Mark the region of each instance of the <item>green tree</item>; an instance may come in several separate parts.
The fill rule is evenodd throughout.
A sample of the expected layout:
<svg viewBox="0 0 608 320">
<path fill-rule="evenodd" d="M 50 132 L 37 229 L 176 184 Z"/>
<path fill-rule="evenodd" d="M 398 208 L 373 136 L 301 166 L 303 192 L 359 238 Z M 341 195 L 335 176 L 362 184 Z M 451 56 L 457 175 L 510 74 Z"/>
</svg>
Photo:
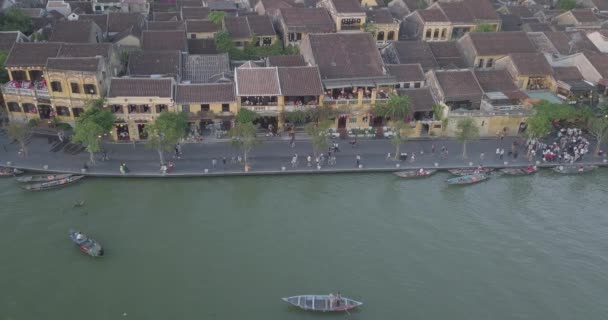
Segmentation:
<svg viewBox="0 0 608 320">
<path fill-rule="evenodd" d="M 73 140 L 84 145 L 89 153 L 91 166 L 95 164 L 94 154 L 101 151 L 101 139 L 103 135 L 111 130 L 115 121 L 115 117 L 109 110 L 102 108 L 104 101 L 101 99 L 88 101 L 85 106 L 85 110 L 76 121 Z"/>
<path fill-rule="evenodd" d="M 339 110 L 337 110 L 328 106 L 317 106 L 319 107 L 309 109 L 307 112 L 307 116 L 312 122 L 319 123 L 328 120 L 337 116 L 339 112 Z"/>
<path fill-rule="evenodd" d="M 163 111 L 153 124 L 146 125 L 145 130 L 148 136 L 146 144 L 148 148 L 156 150 L 158 153 L 161 165 L 165 164 L 164 152 L 168 152 L 172 150 L 179 141 L 185 136 L 188 125 L 186 113 L 164 112 Z"/>
<path fill-rule="evenodd" d="M 463 152 L 462 157 L 466 159 L 467 157 L 467 142 L 479 136 L 479 129 L 472 118 L 466 118 L 461 120 L 457 124 L 457 128 L 458 130 L 456 134 L 457 139 L 463 144 Z"/>
<path fill-rule="evenodd" d="M 440 121 L 443 119 L 443 106 L 438 104 L 436 104 L 432 106 L 433 115 L 435 119 L 435 120 Z"/>
<path fill-rule="evenodd" d="M 542 138 L 550 133 L 552 129 L 552 123 L 556 121 L 563 121 L 572 122 L 582 117 L 583 118 L 588 117 L 587 112 L 577 112 L 575 108 L 569 105 L 551 103 L 545 100 L 544 100 L 534 105 L 534 115 L 528 118 L 527 122 L 528 126 L 526 130 L 526 135 L 532 138 Z"/>
<path fill-rule="evenodd" d="M 526 135 L 530 138 L 542 138 L 548 135 L 551 131 L 552 127 L 551 120 L 544 114 L 535 113 L 535 115 L 527 119 L 527 124 Z"/>
<path fill-rule="evenodd" d="M 209 13 L 208 18 L 211 22 L 217 25 L 222 25 L 225 16 L 225 12 L 221 11 L 213 11 Z"/>
<path fill-rule="evenodd" d="M 480 23 L 476 25 L 475 32 L 492 32 L 496 31 L 493 25 L 485 23 Z"/>
<path fill-rule="evenodd" d="M 393 121 L 402 121 L 406 119 L 410 114 L 411 110 L 411 102 L 408 96 L 399 96 L 395 95 L 385 102 L 376 104 L 373 109 L 374 116 L 380 116 L 388 118 Z"/>
<path fill-rule="evenodd" d="M 296 111 L 288 112 L 284 112 L 284 119 L 295 125 L 301 125 L 305 123 L 308 117 L 308 116 L 307 112 L 300 110 L 294 110 Z"/>
<path fill-rule="evenodd" d="M 407 140 L 411 133 L 411 126 L 403 122 L 396 122 L 393 127 L 395 131 L 395 135 L 390 139 L 391 144 L 395 147 L 395 151 L 394 160 L 398 160 L 400 152 L 400 148 L 401 144 Z"/>
<path fill-rule="evenodd" d="M 567 11 L 571 10 L 575 8 L 577 3 L 576 0 L 559 0 L 557 3 L 557 7 L 560 9 Z"/>
<path fill-rule="evenodd" d="M 0 15 L 0 31 L 20 31 L 25 34 L 31 34 L 33 25 L 31 18 L 18 8 L 12 7 Z"/>
<path fill-rule="evenodd" d="M 591 118 L 588 120 L 587 127 L 589 133 L 595 138 L 597 142 L 596 147 L 594 153 L 594 158 L 598 153 L 602 145 L 608 138 L 608 118 L 603 117 L 599 118 Z"/>
<path fill-rule="evenodd" d="M 28 153 L 27 143 L 31 135 L 31 127 L 25 123 L 16 121 L 11 121 L 8 126 L 7 131 L 9 138 L 18 142 L 24 155 L 27 159 Z"/>
<path fill-rule="evenodd" d="M 9 81 L 9 78 L 8 73 L 4 66 L 5 64 L 5 62 L 8 56 L 8 52 L 4 51 L 0 51 L 0 81 L 1 83 L 5 83 Z"/>
<path fill-rule="evenodd" d="M 244 108 L 240 108 L 236 116 L 235 122 L 245 124 L 247 123 L 251 123 L 260 117 L 260 115 L 254 111 Z"/>
<path fill-rule="evenodd" d="M 328 130 L 332 123 L 329 121 L 322 121 L 317 123 L 310 123 L 305 126 L 305 132 L 310 136 L 313 149 L 313 154 L 316 159 L 318 152 L 327 149 L 329 145 L 327 140 L 328 136 Z"/>
<path fill-rule="evenodd" d="M 242 152 L 245 166 L 245 171 L 248 171 L 248 156 L 253 147 L 261 142 L 257 139 L 257 135 L 256 133 L 257 129 L 253 123 L 249 122 L 245 123 L 237 122 L 234 127 L 230 129 L 229 134 L 231 141 L 232 145 L 237 148 Z"/>
</svg>

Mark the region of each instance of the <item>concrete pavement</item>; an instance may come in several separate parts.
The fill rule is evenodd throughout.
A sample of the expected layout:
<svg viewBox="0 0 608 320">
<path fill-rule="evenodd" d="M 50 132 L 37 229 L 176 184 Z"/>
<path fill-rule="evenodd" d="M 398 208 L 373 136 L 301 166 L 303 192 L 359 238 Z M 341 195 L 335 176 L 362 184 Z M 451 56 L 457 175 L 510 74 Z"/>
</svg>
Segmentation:
<svg viewBox="0 0 608 320">
<path fill-rule="evenodd" d="M 313 164 L 312 168 L 306 165 L 306 157 L 312 154 L 312 147 L 309 140 L 296 139 L 296 146 L 291 149 L 288 138 L 267 138 L 252 150 L 249 157 L 250 172 L 244 173 L 243 164 L 231 163 L 230 159 L 239 155 L 238 150 L 232 147 L 228 140 L 214 140 L 203 143 L 183 144 L 181 159 L 172 159 L 173 154 L 167 153 L 166 159 L 175 162 L 175 171 L 165 176 L 198 176 L 315 173 L 390 171 L 420 167 L 431 168 L 436 166 L 443 169 L 468 167 L 471 163 L 475 166 L 481 164 L 491 167 L 518 166 L 534 164 L 523 157 L 524 152 L 520 150 L 520 155 L 517 160 L 506 156 L 503 160 L 496 159 L 495 152 L 498 146 L 508 151 L 515 138 L 507 137 L 502 141 L 498 139 L 482 139 L 468 142 L 468 159 L 462 159 L 462 143 L 452 139 L 437 139 L 411 140 L 402 144 L 400 152 L 408 152 L 408 161 L 397 161 L 387 158 L 388 153 L 394 156 L 395 149 L 388 139 L 359 139 L 356 148 L 349 145 L 348 140 L 334 140 L 339 144 L 340 152 L 336 153 L 336 165 L 323 164 L 320 170 Z M 71 173 L 79 173 L 88 159 L 88 153 L 84 152 L 76 155 L 50 151 L 51 145 L 47 138 L 33 138 L 29 145 L 29 157 L 23 158 L 18 155 L 18 144 L 10 144 L 6 136 L 0 136 L 0 142 L 5 148 L 0 149 L 0 165 L 8 165 L 26 170 Z M 86 174 L 96 176 L 120 176 L 119 164 L 125 162 L 131 172 L 127 176 L 146 177 L 162 176 L 157 152 L 146 148 L 144 144 L 118 143 L 108 143 L 104 145 L 110 160 L 101 162 L 98 154 L 96 166 L 90 166 Z M 584 159 L 584 163 L 604 164 L 603 159 L 592 159 L 589 155 Z M 439 152 L 444 145 L 448 151 L 448 159 L 441 159 Z M 298 155 L 299 165 L 294 169 L 291 164 L 292 156 Z M 362 168 L 356 168 L 356 155 L 360 155 Z M 414 152 L 416 161 L 409 160 Z M 485 154 L 484 159 L 480 159 L 481 152 Z M 225 166 L 222 161 L 223 157 L 227 159 Z M 431 152 L 434 144 L 436 153 Z M 217 162 L 214 168 L 213 159 Z"/>
</svg>

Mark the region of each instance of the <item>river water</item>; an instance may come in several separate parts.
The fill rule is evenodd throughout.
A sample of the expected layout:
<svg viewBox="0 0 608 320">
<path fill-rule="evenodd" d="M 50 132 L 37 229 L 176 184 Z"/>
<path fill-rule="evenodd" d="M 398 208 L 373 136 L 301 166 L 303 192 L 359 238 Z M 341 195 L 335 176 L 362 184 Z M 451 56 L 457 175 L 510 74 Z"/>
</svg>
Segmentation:
<svg viewBox="0 0 608 320">
<path fill-rule="evenodd" d="M 421 180 L 402 180 L 389 174 L 334 175 L 185 179 L 90 179 L 63 189 L 38 193 L 21 191 L 12 179 L 0 179 L 0 320 L 39 319 L 205 319 L 281 320 L 286 319 L 468 319 L 606 319 L 608 315 L 608 169 L 586 176 L 560 176 L 545 171 L 530 177 L 498 177 L 474 186 L 445 187 L 446 173 Z M 338 292 L 365 303 L 359 310 L 346 314 L 315 314 L 296 310 L 279 300 L 284 296 L 312 293 Z M 86 256 L 70 243 L 66 233 L 72 227 L 93 235 L 106 246 L 106 257 L 96 259 Z M 74 201 L 87 200 L 83 208 L 72 208 Z"/>
</svg>

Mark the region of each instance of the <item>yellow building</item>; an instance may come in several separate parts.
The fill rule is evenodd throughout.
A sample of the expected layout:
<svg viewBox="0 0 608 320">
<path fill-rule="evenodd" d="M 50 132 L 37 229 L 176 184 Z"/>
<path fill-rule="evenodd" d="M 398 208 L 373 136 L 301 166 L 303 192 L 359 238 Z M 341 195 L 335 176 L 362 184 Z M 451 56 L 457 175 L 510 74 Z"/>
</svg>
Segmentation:
<svg viewBox="0 0 608 320">
<path fill-rule="evenodd" d="M 176 90 L 176 103 L 178 112 L 184 112 L 188 114 L 188 121 L 190 125 L 190 133 L 194 136 L 200 136 L 205 127 L 210 124 L 218 124 L 226 128 L 230 128 L 231 123 L 238 111 L 238 107 L 233 83 L 217 83 L 215 84 L 178 84 Z"/>
<path fill-rule="evenodd" d="M 522 90 L 550 90 L 555 92 L 557 88 L 555 80 L 553 78 L 553 69 L 542 53 L 513 53 L 496 61 L 496 68 L 506 69 L 516 81 L 518 87 Z"/>
<path fill-rule="evenodd" d="M 220 32 L 222 29 L 222 25 L 215 24 L 209 20 L 186 20 L 185 24 L 186 28 L 187 38 L 190 39 L 213 39 L 216 33 Z"/>
<path fill-rule="evenodd" d="M 366 10 L 365 12 L 367 17 L 365 27 L 366 31 L 371 32 L 376 40 L 378 44 L 384 44 L 390 41 L 398 41 L 400 22 L 392 17 L 392 15 L 387 8 L 380 8 L 382 9 Z"/>
<path fill-rule="evenodd" d="M 279 10 L 279 28 L 282 35 L 284 44 L 299 45 L 299 44 L 303 38 L 312 33 L 331 33 L 335 32 L 335 25 L 327 9 L 322 7 L 320 8 L 283 8 Z"/>
<path fill-rule="evenodd" d="M 278 39 L 278 38 L 270 17 L 266 16 L 248 15 L 249 16 L 229 17 L 224 17 L 224 24 L 225 28 L 236 47 L 241 49 L 245 47 L 249 42 L 253 41 L 256 46 L 272 46 Z"/>
<path fill-rule="evenodd" d="M 115 126 L 111 134 L 115 140 L 122 141 L 144 140 L 148 138 L 145 131 L 145 125 L 151 123 L 163 112 L 176 111 L 174 100 L 175 82 L 173 78 L 112 78 L 106 102 L 106 106 L 117 118 Z"/>
<path fill-rule="evenodd" d="M 494 68 L 495 61 L 512 53 L 533 53 L 537 52 L 535 47 L 525 32 L 484 32 L 483 33 L 475 32 L 468 33 L 457 41 L 457 45 L 462 53 L 466 63 L 470 67 L 478 69 L 489 69 Z"/>
<path fill-rule="evenodd" d="M 336 31 L 340 32 L 361 31 L 366 22 L 366 15 L 362 8 L 358 0 L 322 0 L 319 4 L 319 6 L 326 8 L 329 12 L 335 24 Z"/>
</svg>

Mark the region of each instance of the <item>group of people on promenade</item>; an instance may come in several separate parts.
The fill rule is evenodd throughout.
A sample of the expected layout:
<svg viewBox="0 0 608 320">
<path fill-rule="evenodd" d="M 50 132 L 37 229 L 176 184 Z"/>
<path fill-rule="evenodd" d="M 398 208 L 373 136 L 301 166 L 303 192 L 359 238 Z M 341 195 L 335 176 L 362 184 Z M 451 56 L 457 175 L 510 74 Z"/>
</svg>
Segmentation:
<svg viewBox="0 0 608 320">
<path fill-rule="evenodd" d="M 547 162 L 572 163 L 580 161 L 589 151 L 589 142 L 582 134 L 582 130 L 577 128 L 562 128 L 557 133 L 556 140 L 552 143 L 545 143 L 535 139 L 528 139 L 526 143 L 528 159 L 531 161 L 536 158 L 537 155 L 541 155 L 543 162 Z"/>
</svg>

